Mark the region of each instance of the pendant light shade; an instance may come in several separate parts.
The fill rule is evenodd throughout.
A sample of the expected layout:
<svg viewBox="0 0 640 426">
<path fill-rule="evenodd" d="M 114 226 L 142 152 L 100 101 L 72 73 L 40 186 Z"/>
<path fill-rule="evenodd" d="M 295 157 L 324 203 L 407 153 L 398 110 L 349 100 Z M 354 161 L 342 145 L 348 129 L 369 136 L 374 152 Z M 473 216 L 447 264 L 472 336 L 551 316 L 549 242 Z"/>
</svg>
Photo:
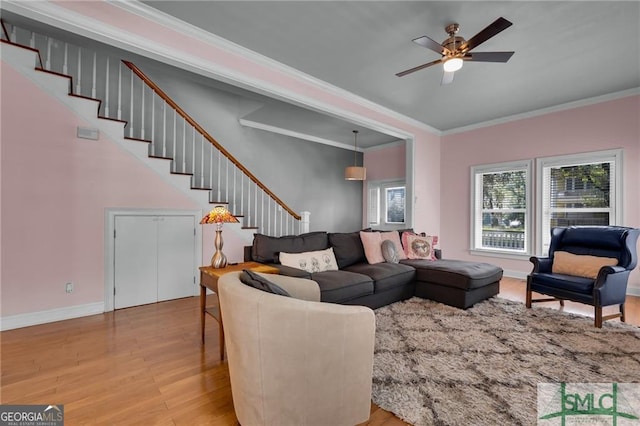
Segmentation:
<svg viewBox="0 0 640 426">
<path fill-rule="evenodd" d="M 354 166 L 350 166 L 345 168 L 345 180 L 353 180 L 364 181 L 366 178 L 366 167 L 357 166 L 357 138 L 358 130 L 353 130 L 354 136 Z"/>
</svg>

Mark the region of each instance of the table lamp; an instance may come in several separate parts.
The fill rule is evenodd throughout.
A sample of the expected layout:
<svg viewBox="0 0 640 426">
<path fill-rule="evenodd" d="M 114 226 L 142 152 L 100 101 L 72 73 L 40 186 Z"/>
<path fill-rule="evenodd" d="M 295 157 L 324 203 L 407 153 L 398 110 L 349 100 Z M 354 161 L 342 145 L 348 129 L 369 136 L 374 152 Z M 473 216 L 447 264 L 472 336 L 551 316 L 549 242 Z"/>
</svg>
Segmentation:
<svg viewBox="0 0 640 426">
<path fill-rule="evenodd" d="M 223 223 L 239 223 L 238 219 L 234 216 L 223 206 L 220 205 L 213 208 L 208 214 L 204 216 L 200 222 L 200 224 L 208 224 L 215 223 L 216 225 L 215 248 L 216 250 L 211 260 L 211 266 L 214 268 L 224 268 L 227 264 L 226 256 L 222 252 L 223 243 L 222 234 L 222 227 Z"/>
</svg>

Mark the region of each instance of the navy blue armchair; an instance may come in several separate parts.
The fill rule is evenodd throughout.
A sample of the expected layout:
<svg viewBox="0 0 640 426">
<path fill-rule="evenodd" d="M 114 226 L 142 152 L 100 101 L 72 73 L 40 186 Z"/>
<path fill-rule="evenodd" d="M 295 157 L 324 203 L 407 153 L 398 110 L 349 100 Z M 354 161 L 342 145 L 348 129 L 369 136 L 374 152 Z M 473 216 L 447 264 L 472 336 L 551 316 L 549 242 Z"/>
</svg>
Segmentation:
<svg viewBox="0 0 640 426">
<path fill-rule="evenodd" d="M 621 321 L 625 322 L 624 309 L 628 277 L 637 264 L 637 242 L 640 235 L 640 229 L 614 226 L 574 226 L 566 228 L 560 227 L 551 229 L 551 240 L 548 257 L 530 257 L 534 270 L 527 276 L 526 307 L 530 309 L 533 302 L 556 300 L 564 307 L 564 299 L 595 306 L 595 327 L 602 328 L 602 321 L 620 317 Z M 620 312 L 603 317 L 602 307 L 618 304 Z M 532 299 L 532 292 L 540 293 L 552 298 Z M 609 266 L 599 266 L 608 262 Z"/>
</svg>

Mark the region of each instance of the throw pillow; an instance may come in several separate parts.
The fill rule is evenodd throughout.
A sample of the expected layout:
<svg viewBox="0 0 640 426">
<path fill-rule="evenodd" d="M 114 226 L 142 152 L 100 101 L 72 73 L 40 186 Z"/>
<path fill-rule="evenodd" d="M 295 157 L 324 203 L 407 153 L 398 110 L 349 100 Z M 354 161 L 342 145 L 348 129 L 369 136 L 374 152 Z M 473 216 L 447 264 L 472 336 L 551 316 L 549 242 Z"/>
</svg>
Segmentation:
<svg viewBox="0 0 640 426">
<path fill-rule="evenodd" d="M 399 253 L 394 242 L 390 240 L 384 240 L 381 245 L 381 249 L 383 257 L 387 263 L 399 263 Z"/>
<path fill-rule="evenodd" d="M 366 258 L 369 264 L 381 263 L 385 261 L 382 252 L 381 246 L 382 240 L 380 232 L 368 232 L 360 231 L 360 237 L 363 245 Z"/>
<path fill-rule="evenodd" d="M 278 256 L 279 252 L 291 252 L 298 253 L 325 249 L 329 246 L 327 233 L 322 231 L 318 231 L 299 235 L 292 236 L 272 237 L 257 233 L 255 234 L 251 251 L 252 260 L 262 263 L 279 263 Z"/>
<path fill-rule="evenodd" d="M 589 255 L 576 255 L 570 252 L 556 251 L 554 254 L 552 269 L 553 274 L 563 274 L 588 278 L 596 279 L 600 269 L 605 266 L 614 266 L 618 264 L 618 260 L 615 258 L 602 257 Z"/>
<path fill-rule="evenodd" d="M 396 231 L 391 231 L 389 232 L 381 232 L 381 237 L 383 241 L 388 240 L 392 241 L 395 246 L 397 254 L 399 260 L 405 259 L 407 258 L 405 254 L 402 250 L 402 246 L 400 238 L 400 234 Z"/>
<path fill-rule="evenodd" d="M 333 248 L 339 269 L 342 269 L 353 264 L 366 262 L 365 254 L 362 242 L 358 231 L 354 232 L 348 233 L 328 233 L 329 245 Z"/>
<path fill-rule="evenodd" d="M 276 284 L 272 282 L 260 275 L 250 270 L 243 270 L 239 277 L 241 282 L 249 286 L 269 293 L 290 297 L 290 294 L 285 290 Z"/>
<path fill-rule="evenodd" d="M 291 253 L 281 252 L 279 258 L 281 264 L 287 266 L 302 269 L 308 272 L 313 273 L 334 270 L 339 270 L 332 246 L 329 249 L 299 253 Z"/>
<path fill-rule="evenodd" d="M 438 236 L 423 236 L 405 232 L 402 236 L 402 241 L 406 256 L 410 259 L 419 259 L 436 260 L 435 252 L 434 250 L 438 240 Z"/>
</svg>

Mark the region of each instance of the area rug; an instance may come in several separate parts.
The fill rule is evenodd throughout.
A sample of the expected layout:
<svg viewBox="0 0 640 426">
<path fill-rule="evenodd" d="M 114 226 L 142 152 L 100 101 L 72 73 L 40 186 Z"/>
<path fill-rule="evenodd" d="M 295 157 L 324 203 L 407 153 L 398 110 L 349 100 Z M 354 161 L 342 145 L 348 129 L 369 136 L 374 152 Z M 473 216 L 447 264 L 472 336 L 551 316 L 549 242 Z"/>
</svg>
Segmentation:
<svg viewBox="0 0 640 426">
<path fill-rule="evenodd" d="M 543 307 L 525 308 L 524 304 L 497 298 L 487 300 L 467 310 L 462 310 L 424 299 L 412 298 L 376 310 L 376 339 L 374 359 L 373 402 L 413 425 L 537 425 L 537 383 L 640 383 L 640 327 L 607 321 L 601 330 L 593 327 L 593 319 Z"/>
</svg>

